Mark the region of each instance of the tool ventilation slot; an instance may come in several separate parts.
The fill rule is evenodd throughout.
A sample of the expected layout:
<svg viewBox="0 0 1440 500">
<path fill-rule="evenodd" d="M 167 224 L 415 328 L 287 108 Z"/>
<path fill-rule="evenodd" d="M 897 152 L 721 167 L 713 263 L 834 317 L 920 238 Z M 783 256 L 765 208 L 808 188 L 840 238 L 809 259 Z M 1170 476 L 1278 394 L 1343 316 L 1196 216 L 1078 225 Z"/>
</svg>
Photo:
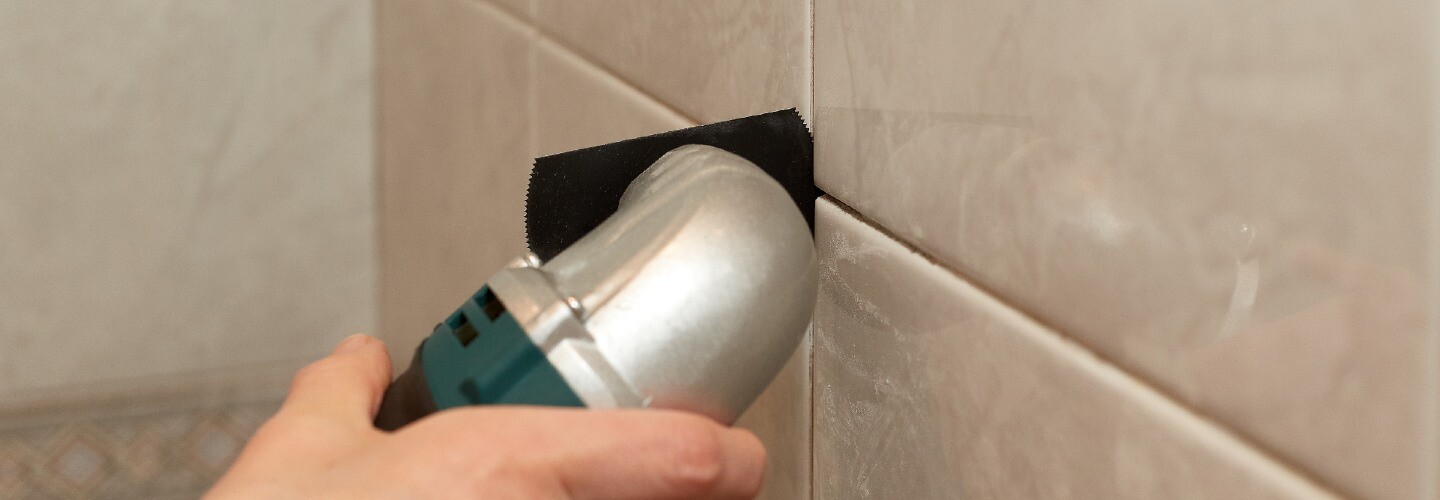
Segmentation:
<svg viewBox="0 0 1440 500">
<path fill-rule="evenodd" d="M 455 336 L 462 346 L 467 346 L 478 337 L 478 332 L 465 315 L 461 312 L 457 312 L 448 321 L 448 325 Z"/>
<path fill-rule="evenodd" d="M 479 336 L 479 331 L 468 316 L 462 310 L 455 313 L 446 322 L 455 336 L 462 346 L 467 347 Z M 472 299 L 486 318 L 486 323 L 492 323 L 507 311 L 505 307 L 498 299 L 486 286 Z"/>
<path fill-rule="evenodd" d="M 494 321 L 502 314 L 507 311 L 505 307 L 496 297 L 490 289 L 486 286 L 482 291 L 478 298 L 477 303 L 490 321 Z"/>
</svg>

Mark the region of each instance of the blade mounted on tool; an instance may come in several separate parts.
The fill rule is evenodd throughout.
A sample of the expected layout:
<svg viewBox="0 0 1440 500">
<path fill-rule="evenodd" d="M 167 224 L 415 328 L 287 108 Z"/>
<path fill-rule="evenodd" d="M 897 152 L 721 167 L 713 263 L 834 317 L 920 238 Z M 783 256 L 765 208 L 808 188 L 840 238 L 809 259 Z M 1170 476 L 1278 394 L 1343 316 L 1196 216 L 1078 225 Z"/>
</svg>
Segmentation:
<svg viewBox="0 0 1440 500">
<path fill-rule="evenodd" d="M 814 232 L 814 201 L 818 195 L 813 178 L 813 142 L 807 126 L 794 108 L 695 127 L 537 158 L 531 173 L 525 208 L 526 237 L 530 250 L 542 259 L 549 260 L 599 225 L 617 210 L 621 197 L 630 183 L 664 154 L 682 145 L 697 144 L 718 147 L 742 157 L 759 167 L 781 184 L 793 199 Z"/>
</svg>

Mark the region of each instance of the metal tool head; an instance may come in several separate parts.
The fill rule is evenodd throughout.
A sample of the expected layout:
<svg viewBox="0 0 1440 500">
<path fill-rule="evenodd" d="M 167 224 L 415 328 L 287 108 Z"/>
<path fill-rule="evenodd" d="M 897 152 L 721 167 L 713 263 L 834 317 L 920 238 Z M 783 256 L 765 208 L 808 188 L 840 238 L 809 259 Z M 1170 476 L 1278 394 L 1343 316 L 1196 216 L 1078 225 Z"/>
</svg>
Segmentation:
<svg viewBox="0 0 1440 500">
<path fill-rule="evenodd" d="M 788 190 L 765 171 L 740 156 L 710 146 L 688 145 L 667 152 L 629 183 L 617 201 L 616 212 L 545 264 L 523 258 L 491 279 L 490 286 L 579 397 L 590 407 L 656 407 L 689 410 L 729 424 L 763 391 L 799 343 L 809 324 L 817 292 L 817 266 L 810 226 Z"/>
<path fill-rule="evenodd" d="M 633 139 L 539 158 L 532 169 L 525 207 L 526 235 L 530 250 L 543 259 L 550 259 L 587 234 L 616 212 L 623 194 L 638 176 L 665 154 L 679 147 L 692 144 L 713 146 L 741 157 L 758 167 L 783 187 L 813 232 L 814 204 L 817 195 L 813 175 L 813 143 L 808 128 L 796 110 L 789 109 Z"/>
</svg>

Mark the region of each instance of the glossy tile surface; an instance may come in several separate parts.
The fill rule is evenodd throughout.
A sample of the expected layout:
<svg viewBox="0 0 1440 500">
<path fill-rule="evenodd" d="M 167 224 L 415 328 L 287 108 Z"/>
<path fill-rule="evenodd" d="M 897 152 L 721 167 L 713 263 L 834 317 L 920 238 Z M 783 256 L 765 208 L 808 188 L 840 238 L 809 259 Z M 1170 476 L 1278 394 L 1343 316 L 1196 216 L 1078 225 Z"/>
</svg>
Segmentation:
<svg viewBox="0 0 1440 500">
<path fill-rule="evenodd" d="M 693 126 L 692 122 L 653 100 L 592 63 L 549 41 L 538 40 L 534 83 L 536 91 L 535 116 L 528 122 L 535 131 L 538 157 Z"/>
<path fill-rule="evenodd" d="M 753 431 L 763 443 L 768 454 L 763 486 L 757 500 L 786 500 L 811 498 L 811 450 L 812 440 L 811 411 L 811 353 L 812 337 L 808 335 L 766 390 L 734 425 Z"/>
<path fill-rule="evenodd" d="M 1346 493 L 1389 498 L 1433 497 L 1437 494 L 1436 329 L 1427 316 L 1434 303 L 1434 208 L 1430 76 L 1433 8 L 1415 0 L 1363 6 L 1331 0 L 1296 6 L 1218 1 L 1165 5 L 1119 1 L 1074 6 L 1034 2 L 816 1 L 816 116 L 818 180 L 821 188 L 995 292 L 1124 367 Z"/>
<path fill-rule="evenodd" d="M 608 0 L 577 2 L 561 0 L 535 0 L 535 22 L 547 34 L 575 52 L 589 58 L 692 119 L 705 123 L 798 106 L 807 117 L 810 98 L 809 12 L 806 0 L 671 1 L 665 0 Z"/>
<path fill-rule="evenodd" d="M 823 200 L 817 206 L 817 237 L 821 266 L 821 291 L 815 319 L 814 483 L 816 498 L 1313 498 L 1326 493 L 1071 342 L 1041 326 Z"/>
<path fill-rule="evenodd" d="M 529 126 L 531 61 L 529 29 L 487 3 L 465 0 L 411 1 L 387 0 L 378 3 L 379 127 L 380 177 L 381 327 L 398 367 L 407 365 L 418 342 L 505 263 L 524 252 L 523 203 L 532 158 Z"/>
<path fill-rule="evenodd" d="M 567 151 L 689 126 L 693 124 L 589 62 L 555 44 L 539 39 L 535 61 L 536 115 L 532 120 L 540 155 Z M 765 485 L 759 498 L 779 500 L 807 498 L 809 489 L 810 414 L 808 340 L 793 356 L 771 385 L 741 418 L 736 425 L 753 430 L 766 446 L 768 457 Z"/>
<path fill-rule="evenodd" d="M 532 10 L 534 6 L 533 0 L 474 0 L 477 1 L 489 1 L 507 11 L 515 17 L 528 21 L 532 16 Z"/>
<path fill-rule="evenodd" d="M 160 382 L 186 384 L 220 373 L 288 372 L 329 350 L 339 338 L 374 328 L 375 261 L 372 136 L 372 11 L 367 2 L 326 0 L 310 2 L 0 2 L 0 181 L 0 360 L 0 412 L 74 393 L 107 397 Z"/>
</svg>

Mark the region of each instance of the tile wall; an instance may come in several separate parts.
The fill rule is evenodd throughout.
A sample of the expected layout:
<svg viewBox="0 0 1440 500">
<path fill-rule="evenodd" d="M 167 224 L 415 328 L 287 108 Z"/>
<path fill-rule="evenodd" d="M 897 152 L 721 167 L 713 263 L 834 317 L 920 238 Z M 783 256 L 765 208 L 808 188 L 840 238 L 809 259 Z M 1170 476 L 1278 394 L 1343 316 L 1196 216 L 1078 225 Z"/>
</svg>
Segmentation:
<svg viewBox="0 0 1440 500">
<path fill-rule="evenodd" d="M 1215 1 L 1170 5 L 1117 1 L 1070 5 L 1028 1 L 725 1 L 379 0 L 381 319 L 383 334 L 406 351 L 492 271 L 523 249 L 520 211 L 531 158 L 647 133 L 789 107 L 802 109 L 816 134 L 818 186 L 824 190 L 816 238 L 824 269 L 812 338 L 743 422 L 764 438 L 772 456 L 766 498 L 1127 497 L 1436 498 L 1440 493 L 1440 339 L 1435 325 L 1437 217 L 1432 129 L 1434 8 L 1415 0 L 1362 6 L 1327 0 L 1300 5 Z"/>
<path fill-rule="evenodd" d="M 0 210 L 0 498 L 192 498 L 223 470 L 255 425 L 283 394 L 289 374 L 348 334 L 376 328 L 376 272 L 373 134 L 373 12 L 369 3 L 346 0 L 92 2 L 80 0 L 0 2 Z"/>
</svg>

